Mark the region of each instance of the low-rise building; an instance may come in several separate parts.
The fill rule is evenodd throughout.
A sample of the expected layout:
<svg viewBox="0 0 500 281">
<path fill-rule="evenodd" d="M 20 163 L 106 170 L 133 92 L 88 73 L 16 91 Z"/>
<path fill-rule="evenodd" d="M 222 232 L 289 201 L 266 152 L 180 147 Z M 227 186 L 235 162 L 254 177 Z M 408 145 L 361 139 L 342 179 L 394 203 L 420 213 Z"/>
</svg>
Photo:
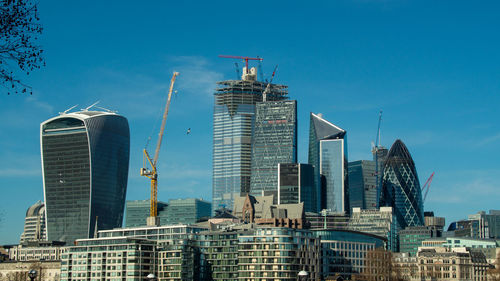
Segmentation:
<svg viewBox="0 0 500 281">
<path fill-rule="evenodd" d="M 4 262 L 0 263 L 0 281 L 21 281 L 29 280 L 28 275 L 29 270 L 37 270 L 37 275 L 34 281 L 60 281 L 61 265 L 61 261 L 18 261 L 16 262 Z"/>
<path fill-rule="evenodd" d="M 19 261 L 56 261 L 60 260 L 62 250 L 65 243 L 56 241 L 28 241 L 23 244 L 18 245 L 13 247 L 9 249 L 9 259 Z"/>
<path fill-rule="evenodd" d="M 352 275 L 356 275 L 366 271 L 366 264 L 365 259 L 368 252 L 376 249 L 385 247 L 387 239 L 384 237 L 371 234 L 354 231 L 344 230 L 314 230 L 313 232 L 320 241 L 321 245 L 322 272 L 323 278 L 334 276 L 341 276 L 345 279 L 351 279 Z"/>
</svg>

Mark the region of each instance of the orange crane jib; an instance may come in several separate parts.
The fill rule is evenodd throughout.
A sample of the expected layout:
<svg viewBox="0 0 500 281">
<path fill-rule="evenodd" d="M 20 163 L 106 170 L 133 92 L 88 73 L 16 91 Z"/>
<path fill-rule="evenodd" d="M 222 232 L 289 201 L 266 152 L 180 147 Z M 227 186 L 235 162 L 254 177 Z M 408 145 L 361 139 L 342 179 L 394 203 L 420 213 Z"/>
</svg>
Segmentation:
<svg viewBox="0 0 500 281">
<path fill-rule="evenodd" d="M 247 70 L 248 70 L 248 61 L 251 60 L 263 61 L 263 58 L 256 58 L 240 56 L 221 55 L 220 55 L 219 56 L 219 57 L 224 58 L 241 59 L 245 61 L 245 65 Z"/>
</svg>

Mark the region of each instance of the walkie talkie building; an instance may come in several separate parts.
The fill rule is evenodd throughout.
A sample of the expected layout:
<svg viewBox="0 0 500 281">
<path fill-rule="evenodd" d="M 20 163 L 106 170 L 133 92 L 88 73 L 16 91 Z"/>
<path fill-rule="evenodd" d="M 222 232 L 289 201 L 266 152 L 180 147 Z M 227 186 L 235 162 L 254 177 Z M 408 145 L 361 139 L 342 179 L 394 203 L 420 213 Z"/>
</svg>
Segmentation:
<svg viewBox="0 0 500 281">
<path fill-rule="evenodd" d="M 41 144 L 42 166 L 46 213 L 47 235 L 48 240 L 53 240 L 71 242 L 79 238 L 88 238 L 93 236 L 96 224 L 99 229 L 109 229 L 121 226 L 124 208 L 128 175 L 130 142 L 129 129 L 127 119 L 115 113 L 85 110 L 79 112 L 65 113 L 41 123 Z"/>
<path fill-rule="evenodd" d="M 383 170 L 382 187 L 380 194 L 380 206 L 386 206 L 393 207 L 394 212 L 398 225 L 398 229 L 403 229 L 409 226 L 420 226 L 424 225 L 424 217 L 423 204 L 420 185 L 414 162 L 407 148 L 403 142 L 398 139 L 392 146 L 385 161 Z"/>
</svg>

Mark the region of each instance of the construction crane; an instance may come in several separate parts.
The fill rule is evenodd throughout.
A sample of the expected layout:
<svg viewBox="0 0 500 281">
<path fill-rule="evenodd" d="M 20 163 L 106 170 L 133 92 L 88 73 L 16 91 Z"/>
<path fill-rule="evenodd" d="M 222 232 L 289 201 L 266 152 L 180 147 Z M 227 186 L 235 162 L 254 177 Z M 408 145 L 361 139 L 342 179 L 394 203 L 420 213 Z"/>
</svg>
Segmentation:
<svg viewBox="0 0 500 281">
<path fill-rule="evenodd" d="M 378 189 L 379 183 L 379 177 L 380 177 L 379 173 L 378 154 L 379 145 L 380 139 L 380 132 L 382 116 L 382 110 L 380 110 L 379 113 L 379 117 L 377 131 L 375 142 L 375 144 L 372 143 L 372 153 L 374 154 L 375 162 L 376 185 L 377 187 Z"/>
<path fill-rule="evenodd" d="M 145 147 L 143 151 L 144 157 L 144 163 L 143 168 L 140 169 L 140 175 L 148 177 L 151 181 L 151 188 L 150 211 L 150 216 L 147 221 L 148 226 L 152 226 L 159 225 L 159 221 L 157 218 L 157 181 L 158 175 L 157 170 L 158 158 L 163 136 L 164 132 L 170 104 L 173 88 L 176 78 L 179 74 L 178 72 L 174 72 L 171 81 L 166 104 L 163 116 L 157 143 L 154 157 L 152 160 Z M 152 167 L 149 170 L 148 166 Z"/>
<path fill-rule="evenodd" d="M 263 58 L 258 57 L 256 58 L 240 56 L 235 56 L 223 55 L 219 55 L 219 57 L 224 58 L 241 59 L 245 61 L 245 71 L 247 72 L 243 74 L 249 74 L 248 63 L 249 60 L 252 60 L 263 61 Z"/>
<path fill-rule="evenodd" d="M 434 171 L 429 178 L 427 180 L 423 186 L 421 190 L 423 193 L 425 189 L 425 192 L 422 202 L 425 202 L 426 198 L 430 188 L 431 183 L 433 179 L 433 177 L 435 173 Z"/>
<path fill-rule="evenodd" d="M 270 92 L 270 87 L 272 86 L 270 86 L 272 82 L 276 72 L 278 65 L 276 65 L 271 76 L 270 80 L 267 85 L 263 93 L 263 101 L 266 101 L 267 99 L 267 94 L 271 93 Z"/>
</svg>

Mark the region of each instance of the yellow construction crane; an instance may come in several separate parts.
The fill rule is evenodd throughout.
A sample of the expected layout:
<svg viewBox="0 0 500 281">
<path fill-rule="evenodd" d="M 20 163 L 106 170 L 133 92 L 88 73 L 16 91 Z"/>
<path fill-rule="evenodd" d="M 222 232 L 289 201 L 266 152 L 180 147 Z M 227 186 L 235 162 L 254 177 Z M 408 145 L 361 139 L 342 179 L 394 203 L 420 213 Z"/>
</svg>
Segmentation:
<svg viewBox="0 0 500 281">
<path fill-rule="evenodd" d="M 169 110 L 170 103 L 174 85 L 176 78 L 179 74 L 178 72 L 174 72 L 171 81 L 166 104 L 162 120 L 162 121 L 155 152 L 154 157 L 152 160 L 145 147 L 143 151 L 144 155 L 144 161 L 143 168 L 140 169 L 140 175 L 145 176 L 151 179 L 151 188 L 150 211 L 150 216 L 147 220 L 147 226 L 155 226 L 159 225 L 159 219 L 157 216 L 157 180 L 158 176 L 157 169 L 158 158 L 167 118 Z M 151 169 L 148 168 L 150 165 Z"/>
</svg>

